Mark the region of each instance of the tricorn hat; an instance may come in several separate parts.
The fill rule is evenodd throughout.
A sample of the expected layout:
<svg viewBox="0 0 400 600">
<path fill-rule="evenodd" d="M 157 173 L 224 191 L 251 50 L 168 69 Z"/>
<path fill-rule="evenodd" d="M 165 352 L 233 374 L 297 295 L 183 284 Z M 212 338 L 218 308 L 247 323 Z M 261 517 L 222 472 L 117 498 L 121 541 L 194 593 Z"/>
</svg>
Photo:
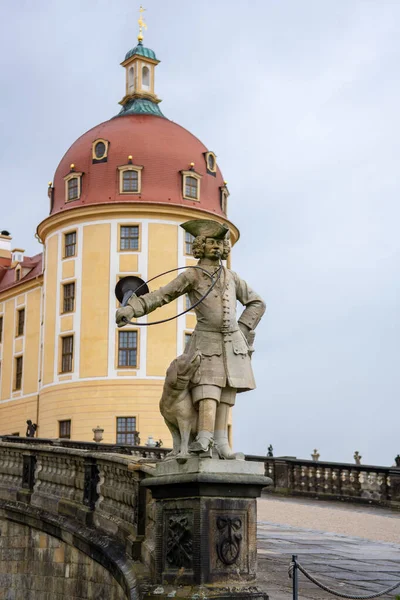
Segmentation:
<svg viewBox="0 0 400 600">
<path fill-rule="evenodd" d="M 115 294 L 119 302 L 125 306 L 127 301 L 131 295 L 141 296 L 149 292 L 149 289 L 146 282 L 145 282 L 140 278 L 136 276 L 127 276 L 120 279 L 117 283 L 115 289 Z M 123 303 L 125 298 L 125 304 Z"/>
<path fill-rule="evenodd" d="M 194 219 L 181 224 L 182 228 L 194 236 L 203 236 L 212 238 L 217 239 L 224 239 L 229 232 L 229 228 L 222 224 L 218 222 L 213 220 L 201 219 Z"/>
</svg>

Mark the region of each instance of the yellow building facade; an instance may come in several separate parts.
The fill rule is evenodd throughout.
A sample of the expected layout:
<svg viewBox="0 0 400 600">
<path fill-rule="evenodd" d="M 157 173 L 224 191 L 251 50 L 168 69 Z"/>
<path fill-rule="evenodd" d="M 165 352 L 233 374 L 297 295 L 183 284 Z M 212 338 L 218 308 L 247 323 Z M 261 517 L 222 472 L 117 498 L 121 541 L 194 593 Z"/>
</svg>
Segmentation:
<svg viewBox="0 0 400 600">
<path fill-rule="evenodd" d="M 155 53 L 140 43 L 126 55 L 122 64 L 126 71 L 126 87 L 120 114 L 85 133 L 70 148 L 61 161 L 49 189 L 50 215 L 38 225 L 37 235 L 43 247 L 42 255 L 25 259 L 22 250 L 11 250 L 11 238 L 7 231 L 0 233 L 0 285 L 1 359 L 0 434 L 25 434 L 27 419 L 37 424 L 37 436 L 45 438 L 66 438 L 91 441 L 96 425 L 104 429 L 103 442 L 133 443 L 138 431 L 143 445 L 150 436 L 169 446 L 172 440 L 158 409 L 166 369 L 172 360 L 183 352 L 188 336 L 195 326 L 195 316 L 191 313 L 161 325 L 149 326 L 130 325 L 119 330 L 115 324 L 115 285 L 121 277 L 134 274 L 146 281 L 165 271 L 196 264 L 191 255 L 191 239 L 179 225 L 185 221 L 197 218 L 213 218 L 229 226 L 234 244 L 240 233 L 227 218 L 228 190 L 217 165 L 215 154 L 190 133 L 164 117 L 158 106 L 159 101 L 154 92 Z M 144 324 L 174 316 L 188 308 L 186 297 L 181 298 L 138 321 Z M 149 283 L 150 289 L 157 289 L 179 273 L 171 273 Z"/>
</svg>

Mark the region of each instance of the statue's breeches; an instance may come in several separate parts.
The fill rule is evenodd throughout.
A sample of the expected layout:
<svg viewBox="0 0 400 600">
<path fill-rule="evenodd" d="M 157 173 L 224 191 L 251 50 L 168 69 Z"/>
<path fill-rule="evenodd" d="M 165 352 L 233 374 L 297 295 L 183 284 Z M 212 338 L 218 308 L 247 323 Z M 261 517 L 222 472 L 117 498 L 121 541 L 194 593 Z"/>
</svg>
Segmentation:
<svg viewBox="0 0 400 600">
<path fill-rule="evenodd" d="M 194 386 L 191 390 L 191 394 L 192 400 L 194 404 L 204 399 L 209 399 L 216 400 L 217 403 L 224 403 L 234 407 L 236 395 L 237 390 L 233 388 L 229 387 L 221 388 L 215 385 L 204 384 Z"/>
</svg>

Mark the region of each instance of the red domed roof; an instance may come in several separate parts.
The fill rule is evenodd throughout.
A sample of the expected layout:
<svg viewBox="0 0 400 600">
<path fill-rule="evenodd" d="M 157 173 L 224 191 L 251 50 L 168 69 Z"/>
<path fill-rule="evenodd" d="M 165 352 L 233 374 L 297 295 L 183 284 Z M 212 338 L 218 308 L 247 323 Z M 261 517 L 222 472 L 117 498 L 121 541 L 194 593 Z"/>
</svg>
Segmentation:
<svg viewBox="0 0 400 600">
<path fill-rule="evenodd" d="M 72 209 L 76 207 L 103 203 L 118 202 L 135 203 L 146 202 L 178 204 L 205 210 L 223 216 L 220 201 L 220 187 L 224 185 L 222 175 L 218 168 L 215 176 L 208 173 L 204 153 L 209 151 L 198 139 L 185 129 L 168 119 L 150 115 L 138 115 L 134 114 L 114 118 L 95 127 L 84 134 L 71 146 L 62 159 L 56 171 L 54 181 L 54 200 L 51 214 Z M 118 167 L 128 164 L 128 155 L 132 155 L 132 164 L 142 166 L 142 182 L 140 194 L 119 194 L 119 174 Z M 189 169 L 191 161 L 195 163 L 195 172 L 201 175 L 200 202 L 182 199 L 182 176 L 180 171 Z M 76 171 L 83 173 L 81 195 L 77 201 L 65 202 L 65 186 L 64 177 L 70 173 L 70 166 L 73 162 Z M 92 143 L 98 139 L 106 139 L 109 143 L 107 162 L 92 163 Z"/>
</svg>

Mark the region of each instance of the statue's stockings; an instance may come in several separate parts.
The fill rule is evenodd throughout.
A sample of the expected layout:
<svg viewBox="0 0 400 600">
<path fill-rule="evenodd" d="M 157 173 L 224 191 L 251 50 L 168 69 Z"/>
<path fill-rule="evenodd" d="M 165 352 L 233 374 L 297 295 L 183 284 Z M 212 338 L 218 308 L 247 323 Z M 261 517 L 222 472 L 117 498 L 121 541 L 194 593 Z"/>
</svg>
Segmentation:
<svg viewBox="0 0 400 600">
<path fill-rule="evenodd" d="M 215 446 L 221 458 L 235 458 L 229 445 L 227 430 L 229 415 L 229 405 L 225 403 L 218 403 L 212 399 L 204 399 L 199 402 L 199 410 L 198 433 L 197 440 L 206 450 L 209 446 L 211 441 L 214 437 Z"/>
</svg>

